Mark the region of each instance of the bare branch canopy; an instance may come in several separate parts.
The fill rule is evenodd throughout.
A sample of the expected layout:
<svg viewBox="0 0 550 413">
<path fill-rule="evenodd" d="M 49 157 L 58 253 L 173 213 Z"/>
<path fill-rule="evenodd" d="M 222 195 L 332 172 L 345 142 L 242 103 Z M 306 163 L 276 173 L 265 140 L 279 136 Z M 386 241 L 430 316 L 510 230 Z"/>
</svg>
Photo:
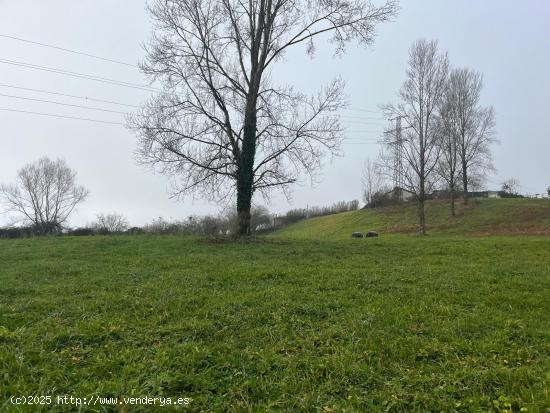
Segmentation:
<svg viewBox="0 0 550 413">
<path fill-rule="evenodd" d="M 60 230 L 78 204 L 84 201 L 89 194 L 88 190 L 76 183 L 76 171 L 69 168 L 63 160 L 53 161 L 47 158 L 42 158 L 36 162 L 28 165 L 19 170 L 16 185 L 0 185 L 0 201 L 6 206 L 8 210 L 21 216 L 23 222 L 31 225 L 40 233 L 52 233 Z"/>
<path fill-rule="evenodd" d="M 304 174 L 312 176 L 319 167 L 323 154 L 339 155 L 343 129 L 336 111 L 344 106 L 343 81 L 336 79 L 313 96 L 307 96 L 288 85 L 279 85 L 274 81 L 275 67 L 290 47 L 304 44 L 308 53 L 313 54 L 316 38 L 326 37 L 333 43 L 337 54 L 343 54 L 347 42 L 354 41 L 367 45 L 373 43 L 376 25 L 389 20 L 397 14 L 397 3 L 389 0 L 379 6 L 361 0 L 294 0 L 213 0 L 155 0 L 148 7 L 154 23 L 152 39 L 146 49 L 146 60 L 140 67 L 151 79 L 163 85 L 163 91 L 149 101 L 128 123 L 138 136 L 138 156 L 140 161 L 175 179 L 174 195 L 196 193 L 214 199 L 220 199 L 236 193 L 241 235 L 249 232 L 251 198 L 256 191 L 264 195 L 274 188 L 286 189 Z"/>
<path fill-rule="evenodd" d="M 436 178 L 434 172 L 437 166 L 440 148 L 436 125 L 437 110 L 444 95 L 449 68 L 449 61 L 446 53 L 439 53 L 437 41 L 430 41 L 422 39 L 414 42 L 410 49 L 407 73 L 407 78 L 400 90 L 398 96 L 400 100 L 397 105 L 386 105 L 385 111 L 389 117 L 400 117 L 405 123 L 402 143 L 403 157 L 403 172 L 404 184 L 408 190 L 415 194 L 418 204 L 420 234 L 425 234 L 425 219 L 424 204 L 428 190 L 433 184 Z M 391 159 L 391 145 L 386 145 L 385 151 L 382 155 L 382 159 L 386 168 L 391 170 L 393 166 Z"/>
</svg>

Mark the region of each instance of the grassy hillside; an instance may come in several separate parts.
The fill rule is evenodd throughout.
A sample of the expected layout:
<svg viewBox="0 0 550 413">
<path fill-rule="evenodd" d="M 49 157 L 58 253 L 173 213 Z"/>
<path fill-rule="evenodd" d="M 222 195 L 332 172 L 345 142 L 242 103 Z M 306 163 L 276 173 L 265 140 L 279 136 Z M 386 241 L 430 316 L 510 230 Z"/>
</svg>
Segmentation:
<svg viewBox="0 0 550 413">
<path fill-rule="evenodd" d="M 546 412 L 550 407 L 550 272 L 549 238 L 537 237 L 383 237 L 367 242 L 321 240 L 321 233 L 313 240 L 265 240 L 254 243 L 206 243 L 193 238 L 165 236 L 71 237 L 0 241 L 0 412 L 152 412 L 431 412 Z M 125 406 L 122 397 L 191 397 L 190 405 L 175 407 Z M 58 394 L 84 398 L 119 398 L 117 405 L 57 405 Z M 51 404 L 15 406 L 9 397 L 27 395 L 53 396 Z"/>
<path fill-rule="evenodd" d="M 463 203 L 458 204 L 458 215 L 454 219 L 450 215 L 448 201 L 428 201 L 426 207 L 427 233 L 438 234 L 501 235 L 515 234 L 516 235 L 527 234 L 550 235 L 550 200 L 542 199 L 480 199 L 471 201 L 471 205 L 464 208 Z M 414 203 L 404 205 L 372 209 L 361 210 L 305 220 L 278 231 L 275 236 L 291 238 L 310 238 L 329 237 L 333 239 L 349 238 L 353 231 L 363 231 L 374 230 L 384 233 L 415 233 L 417 229 L 417 210 Z"/>
</svg>

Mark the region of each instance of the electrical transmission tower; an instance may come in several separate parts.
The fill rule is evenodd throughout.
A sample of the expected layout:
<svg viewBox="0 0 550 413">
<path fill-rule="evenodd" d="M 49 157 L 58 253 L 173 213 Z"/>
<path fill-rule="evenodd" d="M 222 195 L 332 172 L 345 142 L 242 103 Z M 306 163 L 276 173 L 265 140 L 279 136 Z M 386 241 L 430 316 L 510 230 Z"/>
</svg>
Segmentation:
<svg viewBox="0 0 550 413">
<path fill-rule="evenodd" d="M 404 185 L 403 151 L 402 116 L 398 116 L 388 120 L 395 121 L 395 129 L 385 131 L 386 135 L 390 135 L 392 138 L 386 139 L 386 143 L 391 146 L 393 154 L 393 187 L 402 189 Z"/>
</svg>

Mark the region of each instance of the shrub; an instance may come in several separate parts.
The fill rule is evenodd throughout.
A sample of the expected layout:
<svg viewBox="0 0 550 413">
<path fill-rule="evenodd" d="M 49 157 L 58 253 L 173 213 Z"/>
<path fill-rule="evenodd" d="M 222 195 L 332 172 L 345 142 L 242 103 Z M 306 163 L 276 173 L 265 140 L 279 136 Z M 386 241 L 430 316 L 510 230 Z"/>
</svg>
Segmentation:
<svg viewBox="0 0 550 413">
<path fill-rule="evenodd" d="M 131 227 L 126 230 L 126 234 L 132 235 L 136 235 L 145 233 L 145 231 L 143 228 L 137 227 Z"/>
<path fill-rule="evenodd" d="M 93 225 L 93 227 L 98 234 L 104 235 L 112 233 L 121 233 L 125 231 L 128 227 L 128 222 L 126 218 L 121 214 L 115 212 L 107 214 L 96 214 L 96 221 Z"/>
<path fill-rule="evenodd" d="M 66 235 L 77 236 L 90 236 L 95 234 L 94 228 L 88 227 L 78 227 L 80 228 L 75 228 L 68 231 Z"/>
<path fill-rule="evenodd" d="M 7 238 L 11 239 L 20 238 L 29 238 L 33 236 L 37 235 L 35 228 L 32 226 L 27 226 L 23 227 L 14 227 L 0 228 L 0 238 Z"/>
<path fill-rule="evenodd" d="M 340 201 L 330 206 L 322 207 L 316 207 L 296 209 L 289 210 L 284 217 L 280 217 L 278 220 L 280 225 L 288 225 L 300 221 L 300 220 L 318 216 L 324 216 L 350 211 L 357 210 L 359 206 L 359 201 L 355 200 L 351 201 Z"/>
</svg>

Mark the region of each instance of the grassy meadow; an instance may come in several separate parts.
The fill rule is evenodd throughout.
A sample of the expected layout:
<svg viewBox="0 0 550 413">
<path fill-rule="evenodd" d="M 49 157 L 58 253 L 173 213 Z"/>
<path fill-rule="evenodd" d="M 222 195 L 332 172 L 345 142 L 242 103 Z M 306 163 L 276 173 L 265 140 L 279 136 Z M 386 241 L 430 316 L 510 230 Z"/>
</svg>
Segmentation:
<svg viewBox="0 0 550 413">
<path fill-rule="evenodd" d="M 293 238 L 287 229 L 280 234 L 250 242 L 237 243 L 206 241 L 191 237 L 169 236 L 67 237 L 0 241 L 0 411 L 49 411 L 336 412 L 437 412 L 547 412 L 550 408 L 550 238 L 538 236 L 476 237 L 437 235 L 421 238 L 393 233 L 374 239 Z M 151 396 L 191 397 L 187 406 L 157 408 L 133 406 L 13 406 L 9 401 L 11 395 L 61 395 L 80 397 Z M 303 223 L 295 227 L 302 233 Z"/>
<path fill-rule="evenodd" d="M 512 198 L 508 199 L 472 199 L 466 207 L 461 201 L 457 201 L 457 216 L 451 219 L 449 203 L 445 200 L 431 201 L 426 202 L 426 227 L 429 234 L 481 236 L 496 235 L 550 235 L 550 199 L 533 199 Z M 305 220 L 279 231 L 276 235 L 291 238 L 313 239 L 320 237 L 329 237 L 333 239 L 347 239 L 353 231 L 377 230 L 386 233 L 405 233 L 412 234 L 418 231 L 418 218 L 416 204 L 413 202 L 401 205 L 365 210 L 354 211 Z"/>
</svg>

